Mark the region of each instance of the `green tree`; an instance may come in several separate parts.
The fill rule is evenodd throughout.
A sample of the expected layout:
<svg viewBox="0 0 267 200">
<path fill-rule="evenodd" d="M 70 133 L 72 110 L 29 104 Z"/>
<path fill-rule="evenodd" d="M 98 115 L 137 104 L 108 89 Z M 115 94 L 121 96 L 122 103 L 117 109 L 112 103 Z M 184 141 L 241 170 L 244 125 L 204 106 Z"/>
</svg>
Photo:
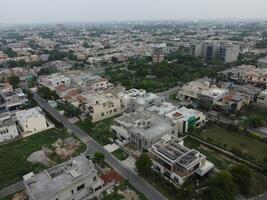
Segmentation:
<svg viewBox="0 0 267 200">
<path fill-rule="evenodd" d="M 95 152 L 93 160 L 97 163 L 99 164 L 103 164 L 103 163 L 105 159 L 105 155 L 100 152 L 96 151 L 98 152 Z"/>
<path fill-rule="evenodd" d="M 9 83 L 15 88 L 17 88 L 20 82 L 20 80 L 18 76 L 10 76 L 8 79 Z"/>
<path fill-rule="evenodd" d="M 251 180 L 251 172 L 249 168 L 246 165 L 242 164 L 238 164 L 240 165 L 235 165 L 230 171 L 233 177 L 234 182 L 237 184 L 239 191 L 243 194 L 248 194 L 250 190 Z"/>
<path fill-rule="evenodd" d="M 211 177 L 208 184 L 209 188 L 209 193 L 212 200 L 234 200 L 235 192 L 235 184 L 234 184 L 232 175 L 228 172 L 226 171 L 222 171 Z"/>
<path fill-rule="evenodd" d="M 135 165 L 139 174 L 145 175 L 149 173 L 150 173 L 152 164 L 152 162 L 150 158 L 147 154 L 144 153 L 136 160 Z"/>
<path fill-rule="evenodd" d="M 55 91 L 52 91 L 48 88 L 43 86 L 39 88 L 38 87 L 37 93 L 43 98 L 47 100 L 55 100 L 59 99 L 59 97 L 56 93 Z"/>
</svg>

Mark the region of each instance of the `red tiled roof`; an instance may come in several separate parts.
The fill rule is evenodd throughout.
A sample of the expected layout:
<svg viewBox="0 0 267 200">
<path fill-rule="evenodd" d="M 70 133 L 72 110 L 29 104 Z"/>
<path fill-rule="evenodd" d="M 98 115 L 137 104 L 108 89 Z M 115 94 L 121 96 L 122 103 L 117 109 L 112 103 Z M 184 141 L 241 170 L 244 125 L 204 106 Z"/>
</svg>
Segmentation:
<svg viewBox="0 0 267 200">
<path fill-rule="evenodd" d="M 103 175 L 101 177 L 105 183 L 108 183 L 113 181 L 114 180 L 115 182 L 119 182 L 123 181 L 124 178 L 119 174 L 115 171 L 113 170 L 110 171 Z"/>
</svg>

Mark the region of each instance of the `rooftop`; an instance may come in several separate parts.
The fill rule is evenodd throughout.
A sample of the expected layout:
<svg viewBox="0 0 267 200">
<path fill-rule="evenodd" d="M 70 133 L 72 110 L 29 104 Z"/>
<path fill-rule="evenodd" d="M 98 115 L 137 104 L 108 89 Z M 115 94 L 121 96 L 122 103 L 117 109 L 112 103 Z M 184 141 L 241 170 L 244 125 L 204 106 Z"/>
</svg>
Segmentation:
<svg viewBox="0 0 267 200">
<path fill-rule="evenodd" d="M 82 155 L 70 159 L 72 160 L 61 164 L 35 175 L 32 173 L 23 176 L 24 182 L 26 186 L 30 191 L 34 199 L 42 200 L 47 198 L 48 196 L 60 191 L 69 186 L 79 179 L 82 179 L 93 174 L 97 174 L 93 163 Z"/>
</svg>

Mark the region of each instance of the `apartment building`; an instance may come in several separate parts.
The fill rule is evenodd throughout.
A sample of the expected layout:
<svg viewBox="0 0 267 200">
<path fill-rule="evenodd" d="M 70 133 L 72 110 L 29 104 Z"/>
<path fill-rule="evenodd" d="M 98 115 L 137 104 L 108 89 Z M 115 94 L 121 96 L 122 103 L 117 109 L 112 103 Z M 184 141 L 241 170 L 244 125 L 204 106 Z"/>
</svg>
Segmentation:
<svg viewBox="0 0 267 200">
<path fill-rule="evenodd" d="M 54 125 L 49 122 L 46 118 L 43 112 L 40 107 L 37 107 L 33 108 L 26 110 L 19 111 L 15 113 L 18 123 L 19 128 L 21 129 L 22 135 L 23 137 L 27 137 L 34 134 L 54 127 Z"/>
<path fill-rule="evenodd" d="M 173 124 L 175 127 L 175 135 L 183 134 L 187 133 L 190 129 L 202 127 L 206 122 L 206 116 L 201 112 L 197 110 L 191 109 L 189 109 L 185 107 L 181 107 L 181 108 L 174 110 L 170 112 L 165 115 L 165 118 L 170 120 Z"/>
<path fill-rule="evenodd" d="M 206 41 L 204 42 L 197 42 L 193 43 L 190 47 L 191 49 L 190 51 L 191 55 L 198 57 L 203 57 L 207 59 L 217 59 L 221 60 L 226 63 L 228 63 L 233 62 L 237 60 L 239 55 L 240 46 L 232 43 L 220 42 L 210 41 Z"/>
<path fill-rule="evenodd" d="M 259 95 L 257 99 L 257 103 L 267 106 L 267 90 L 263 90 L 265 91 L 262 91 Z"/>
<path fill-rule="evenodd" d="M 88 200 L 97 198 L 103 192 L 103 188 L 104 182 L 98 175 L 94 165 L 92 161 L 88 160 L 84 155 L 79 155 L 66 162 L 53 167 L 38 174 L 35 174 L 32 172 L 23 176 L 23 179 L 26 190 L 30 200 Z"/>
<path fill-rule="evenodd" d="M 51 90 L 55 90 L 55 88 L 61 85 L 66 86 L 70 86 L 71 82 L 70 78 L 65 76 L 65 75 L 59 73 L 55 73 L 50 75 L 45 76 L 41 76 L 38 80 L 40 84 L 51 89 Z"/>
<path fill-rule="evenodd" d="M 17 127 L 15 123 L 12 119 L 7 119 L 9 120 L 0 121 L 0 143 L 2 142 L 6 142 L 6 141 L 14 139 L 18 137 L 19 137 L 19 133 Z"/>
<path fill-rule="evenodd" d="M 144 90 L 140 89 L 140 90 L 135 89 L 131 89 L 131 90 L 124 91 L 119 93 L 118 95 L 121 100 L 122 104 L 125 109 L 126 112 L 133 112 L 139 110 L 144 110 L 150 107 L 155 105 L 158 106 L 164 101 L 164 97 L 160 97 L 153 93 L 148 93 Z"/>
<path fill-rule="evenodd" d="M 181 185 L 185 182 L 187 178 L 194 174 L 198 174 L 199 176 L 203 176 L 209 172 L 214 168 L 213 164 L 206 160 L 206 156 L 194 149 L 190 149 L 184 146 L 183 141 L 172 135 L 164 135 L 158 143 L 152 145 L 152 146 L 149 150 L 149 152 L 153 162 L 153 169 L 159 173 L 163 174 L 166 177 L 172 181 L 176 184 Z"/>
</svg>

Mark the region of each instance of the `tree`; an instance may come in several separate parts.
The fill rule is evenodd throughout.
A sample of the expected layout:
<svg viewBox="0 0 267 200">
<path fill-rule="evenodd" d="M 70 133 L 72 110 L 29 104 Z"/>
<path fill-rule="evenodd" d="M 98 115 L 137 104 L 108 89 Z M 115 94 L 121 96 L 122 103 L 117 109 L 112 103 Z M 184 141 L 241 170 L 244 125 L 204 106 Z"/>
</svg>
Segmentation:
<svg viewBox="0 0 267 200">
<path fill-rule="evenodd" d="M 143 175 L 148 174 L 151 170 L 152 162 L 149 156 L 148 155 L 143 153 L 140 157 L 136 160 L 135 165 L 137 169 L 138 173 Z"/>
<path fill-rule="evenodd" d="M 95 152 L 93 160 L 97 163 L 99 164 L 103 164 L 103 163 L 105 159 L 105 155 L 100 152 L 96 151 L 98 152 Z"/>
<path fill-rule="evenodd" d="M 234 182 L 237 184 L 239 191 L 243 194 L 248 194 L 250 189 L 251 181 L 251 172 L 249 168 L 245 165 L 244 164 L 240 164 L 235 166 L 230 171 L 233 177 Z"/>
<path fill-rule="evenodd" d="M 20 80 L 18 76 L 10 76 L 8 79 L 9 83 L 15 88 L 17 88 L 20 82 Z"/>
<path fill-rule="evenodd" d="M 59 97 L 56 93 L 55 91 L 52 91 L 48 88 L 43 86 L 39 88 L 38 89 L 37 93 L 43 98 L 47 100 L 57 100 Z"/>
<path fill-rule="evenodd" d="M 209 193 L 212 200 L 234 200 L 235 194 L 235 184 L 234 184 L 232 175 L 228 172 L 226 171 L 222 171 L 211 177 L 208 184 L 209 188 Z"/>
</svg>

